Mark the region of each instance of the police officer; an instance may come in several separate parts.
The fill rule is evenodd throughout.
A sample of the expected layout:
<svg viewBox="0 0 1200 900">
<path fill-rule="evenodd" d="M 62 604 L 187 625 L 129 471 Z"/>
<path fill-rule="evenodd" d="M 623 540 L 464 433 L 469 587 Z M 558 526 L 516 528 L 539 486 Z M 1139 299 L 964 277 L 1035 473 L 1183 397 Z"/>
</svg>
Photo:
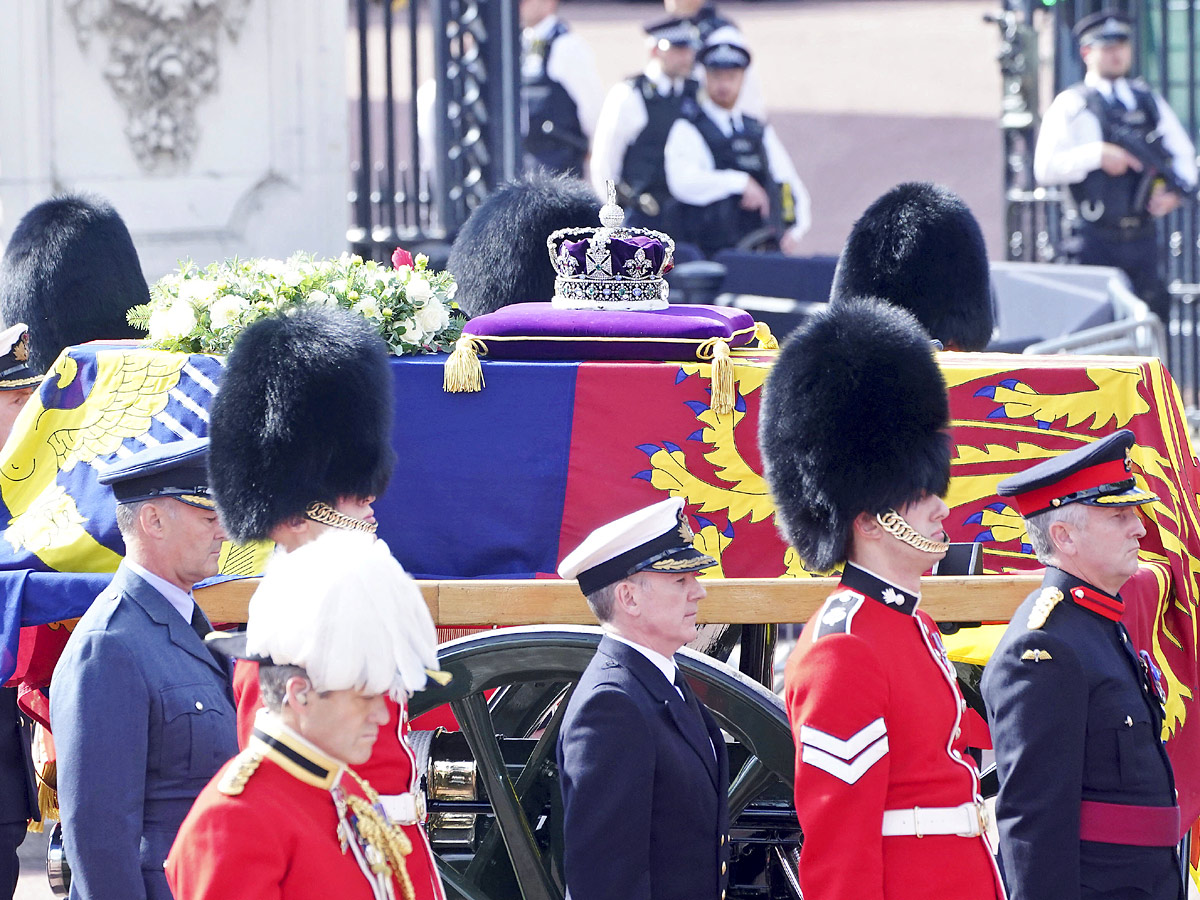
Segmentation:
<svg viewBox="0 0 1200 900">
<path fill-rule="evenodd" d="M 557 17 L 558 0 L 520 0 L 519 15 L 522 31 L 522 121 L 526 168 L 540 166 L 552 172 L 582 176 L 590 140 L 603 98 L 603 88 L 590 47 Z"/>
<path fill-rule="evenodd" d="M 718 10 L 715 4 L 701 0 L 664 0 L 664 7 L 668 15 L 688 22 L 696 27 L 701 46 L 708 43 L 713 33 L 719 30 L 731 37 L 744 47 L 748 45 L 736 23 Z M 765 100 L 755 66 L 751 65 L 747 69 L 740 98 L 743 110 L 765 122 L 767 113 Z M 695 77 L 703 83 L 704 74 L 702 66 L 696 68 Z"/>
<path fill-rule="evenodd" d="M 1034 169 L 1037 180 L 1044 185 L 1068 185 L 1079 212 L 1078 250 L 1074 259 L 1081 264 L 1119 266 L 1129 277 L 1134 290 L 1165 323 L 1169 315 L 1169 296 L 1159 269 L 1154 220 L 1178 208 L 1182 197 L 1164 185 L 1150 168 L 1117 141 L 1122 134 L 1134 141 L 1158 139 L 1171 158 L 1174 174 L 1193 191 L 1198 177 L 1193 144 L 1165 100 L 1139 79 L 1129 78 L 1132 61 L 1132 30 L 1129 17 L 1116 11 L 1104 10 L 1080 19 L 1073 28 L 1086 69 L 1085 79 L 1057 96 L 1044 116 L 1035 152 Z"/>
<path fill-rule="evenodd" d="M 1120 620 L 1126 607 L 1121 592 L 1138 572 L 1139 540 L 1146 532 L 1136 507 L 1158 499 L 1137 487 L 1129 458 L 1134 434 L 1123 430 L 1035 466 L 1000 483 L 998 493 L 1011 499 L 1024 519 L 1033 550 L 1048 568 L 1042 586 L 1019 606 L 985 670 L 981 686 L 992 731 L 1000 784 L 996 810 L 1003 862 L 1011 900 L 1084 900 L 1133 896 L 1165 900 L 1184 897 L 1182 876 L 1175 846 L 1189 823 L 1181 823 L 1171 764 L 1161 738 L 1164 714 L 1159 674 L 1146 650 L 1139 654 Z"/>
<path fill-rule="evenodd" d="M 615 85 L 605 98 L 594 137 L 590 170 L 592 183 L 600 195 L 606 195 L 609 180 L 617 185 L 619 202 L 627 209 L 626 223 L 631 226 L 657 229 L 664 228 L 664 212 L 672 202 L 665 175 L 664 149 L 668 133 L 687 102 L 690 107 L 695 104 L 699 83 L 691 77 L 699 44 L 698 29 L 686 20 L 674 18 L 644 26 L 650 42 L 650 58 L 642 72 Z"/>
<path fill-rule="evenodd" d="M 667 229 L 675 238 L 695 242 L 709 257 L 724 248 L 732 247 L 755 232 L 769 227 L 785 253 L 799 253 L 800 240 L 810 227 L 809 198 L 787 152 L 772 128 L 744 111 L 739 102 L 745 71 L 751 60 L 749 51 L 728 32 L 716 31 L 697 57 L 705 69 L 706 87 L 697 104 L 686 104 L 680 119 L 673 124 L 666 140 L 664 160 L 668 187 L 679 204 L 678 214 Z"/>
<path fill-rule="evenodd" d="M 191 595 L 193 584 L 216 574 L 224 534 L 207 487 L 207 439 L 192 439 L 144 450 L 109 468 L 98 480 L 112 486 L 117 503 L 117 520 L 127 553 L 112 581 L 77 623 L 57 665 L 51 685 L 50 715 L 58 762 L 58 792 L 65 850 L 72 872 L 70 896 L 79 900 L 171 900 L 162 865 L 181 822 L 204 785 L 237 750 L 235 714 L 230 684 L 231 666 L 211 653 L 201 637 L 212 629 Z"/>
<path fill-rule="evenodd" d="M 943 527 L 950 470 L 947 392 L 928 336 L 908 311 L 870 299 L 832 306 L 787 340 L 766 383 L 760 419 L 760 446 L 780 528 L 811 571 L 823 572 L 845 563 L 837 590 L 806 624 L 786 667 L 784 696 L 796 746 L 795 806 L 804 837 L 798 875 L 804 896 L 833 900 L 912 900 L 949 897 L 1003 900 L 1003 889 L 986 837 L 978 771 L 967 750 L 962 718 L 966 708 L 934 622 L 919 606 L 922 575 L 949 549 Z"/>
</svg>

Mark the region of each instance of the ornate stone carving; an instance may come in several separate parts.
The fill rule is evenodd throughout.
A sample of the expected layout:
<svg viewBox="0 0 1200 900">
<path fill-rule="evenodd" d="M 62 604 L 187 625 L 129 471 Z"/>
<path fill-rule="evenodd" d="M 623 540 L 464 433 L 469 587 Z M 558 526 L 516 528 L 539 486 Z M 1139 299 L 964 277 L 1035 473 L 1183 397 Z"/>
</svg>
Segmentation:
<svg viewBox="0 0 1200 900">
<path fill-rule="evenodd" d="M 239 34 L 250 0 L 65 0 L 81 45 L 86 47 L 97 34 L 108 38 L 109 48 L 104 74 L 127 113 L 125 133 L 143 170 L 167 173 L 186 167 L 199 136 L 194 113 L 200 101 L 215 91 L 218 80 L 218 41 L 222 28 L 234 40 Z"/>
</svg>

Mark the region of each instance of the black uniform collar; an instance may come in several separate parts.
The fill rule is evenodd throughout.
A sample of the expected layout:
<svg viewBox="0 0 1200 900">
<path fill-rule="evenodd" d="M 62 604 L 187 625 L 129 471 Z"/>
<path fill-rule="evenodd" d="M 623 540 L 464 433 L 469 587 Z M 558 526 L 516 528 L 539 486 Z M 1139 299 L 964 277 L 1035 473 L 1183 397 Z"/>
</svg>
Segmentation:
<svg viewBox="0 0 1200 900">
<path fill-rule="evenodd" d="M 863 568 L 847 562 L 841 578 L 840 586 L 852 590 L 876 601 L 888 608 L 906 615 L 913 615 L 919 602 L 920 596 L 905 590 Z"/>
<path fill-rule="evenodd" d="M 279 717 L 261 709 L 255 719 L 249 747 L 275 763 L 298 780 L 318 788 L 330 789 L 338 782 L 344 767 L 342 763 L 326 754 L 283 724 Z"/>
<path fill-rule="evenodd" d="M 1065 598 L 1069 600 L 1075 605 L 1093 614 L 1114 622 L 1120 621 L 1125 609 L 1125 602 L 1118 596 L 1110 595 L 1077 577 L 1051 565 L 1047 570 L 1043 583 L 1045 587 L 1055 587 L 1061 590 Z"/>
</svg>

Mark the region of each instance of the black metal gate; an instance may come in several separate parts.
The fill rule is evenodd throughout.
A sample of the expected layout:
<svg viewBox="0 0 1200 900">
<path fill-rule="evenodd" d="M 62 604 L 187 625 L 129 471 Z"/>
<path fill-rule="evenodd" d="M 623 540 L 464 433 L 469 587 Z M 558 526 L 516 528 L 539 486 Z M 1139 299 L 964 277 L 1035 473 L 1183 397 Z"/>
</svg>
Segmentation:
<svg viewBox="0 0 1200 900">
<path fill-rule="evenodd" d="M 1052 80 L 1053 94 L 1082 79 L 1083 67 L 1071 29 L 1079 18 L 1103 8 L 1118 8 L 1131 15 L 1136 25 L 1138 44 L 1134 70 L 1165 97 L 1195 143 L 1200 132 L 1200 73 L 1196 65 L 1200 28 L 1200 0 L 1005 0 L 1003 14 L 991 18 L 999 23 L 1003 41 L 1000 59 L 1004 85 L 1004 110 L 1006 225 L 1008 259 L 1051 262 L 1058 257 L 1061 241 L 1073 214 L 1059 188 L 1038 188 L 1033 181 L 1032 165 L 1040 99 L 1038 41 L 1052 50 L 1051 66 L 1041 72 Z M 1168 364 L 1191 411 L 1200 409 L 1200 315 L 1200 209 L 1193 201 L 1158 222 L 1159 248 L 1173 298 L 1169 335 Z"/>
<path fill-rule="evenodd" d="M 359 93 L 352 116 L 349 245 L 361 256 L 384 260 L 396 246 L 427 252 L 435 263 L 443 259 L 449 241 L 479 201 L 497 184 L 516 175 L 520 164 L 519 105 L 519 49 L 517 0 L 352 0 L 356 35 Z"/>
</svg>

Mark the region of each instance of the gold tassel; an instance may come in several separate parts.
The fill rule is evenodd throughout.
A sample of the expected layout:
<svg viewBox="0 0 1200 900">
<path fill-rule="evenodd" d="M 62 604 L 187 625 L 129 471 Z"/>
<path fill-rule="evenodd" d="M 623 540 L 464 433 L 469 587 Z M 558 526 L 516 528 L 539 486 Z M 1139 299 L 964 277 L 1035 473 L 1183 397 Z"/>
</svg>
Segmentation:
<svg viewBox="0 0 1200 900">
<path fill-rule="evenodd" d="M 42 833 L 48 820 L 59 820 L 60 816 L 58 805 L 56 785 L 57 781 L 56 761 L 48 761 L 42 766 L 41 771 L 37 773 L 38 794 L 37 799 L 41 821 L 30 821 L 28 831 L 34 833 Z"/>
<path fill-rule="evenodd" d="M 704 341 L 697 350 L 697 357 L 701 359 L 711 359 L 711 408 L 718 414 L 725 415 L 733 412 L 735 399 L 734 368 L 729 346 L 725 339 L 717 337 Z"/>
<path fill-rule="evenodd" d="M 779 348 L 778 341 L 773 335 L 768 325 L 763 322 L 755 322 L 755 338 L 757 339 L 760 349 L 769 350 L 775 350 Z"/>
<path fill-rule="evenodd" d="M 470 335 L 463 334 L 457 341 L 455 348 L 445 363 L 443 386 L 444 392 L 480 392 L 484 386 L 484 379 L 479 358 L 480 353 L 486 354 L 486 344 Z"/>
</svg>

